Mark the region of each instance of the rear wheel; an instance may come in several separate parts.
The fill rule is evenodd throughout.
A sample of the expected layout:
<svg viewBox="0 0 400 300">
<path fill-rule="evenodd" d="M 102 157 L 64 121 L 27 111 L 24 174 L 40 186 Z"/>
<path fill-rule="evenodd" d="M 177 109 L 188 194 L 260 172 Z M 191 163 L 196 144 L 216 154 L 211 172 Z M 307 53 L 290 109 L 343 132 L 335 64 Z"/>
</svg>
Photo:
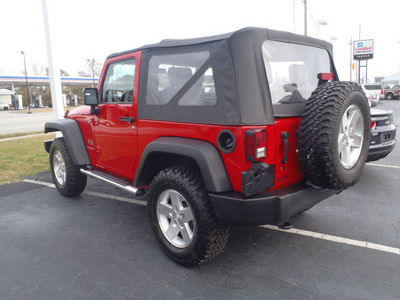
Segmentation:
<svg viewBox="0 0 400 300">
<path fill-rule="evenodd" d="M 210 260 L 220 254 L 223 250 L 226 244 L 229 233 L 228 227 L 222 225 L 216 217 L 201 177 L 197 170 L 187 167 L 171 167 L 162 171 L 153 179 L 148 196 L 148 215 L 150 223 L 157 241 L 163 251 L 173 260 L 185 266 L 189 266 L 198 265 Z"/>
<path fill-rule="evenodd" d="M 315 90 L 307 101 L 298 132 L 299 138 L 299 153 L 301 165 L 308 180 L 313 184 L 322 188 L 344 189 L 354 184 L 358 179 L 363 169 L 368 152 L 370 140 L 370 116 L 368 102 L 360 86 L 350 82 L 328 82 Z"/>
<path fill-rule="evenodd" d="M 49 154 L 50 164 L 50 168 L 54 183 L 59 192 L 63 195 L 69 197 L 76 196 L 80 194 L 85 189 L 87 180 L 87 176 L 80 172 L 80 167 L 74 164 L 71 156 L 63 138 L 58 138 L 53 141 L 51 145 Z"/>
<path fill-rule="evenodd" d="M 386 99 L 391 100 L 394 98 L 394 94 L 389 92 L 389 93 L 386 94 Z"/>
</svg>

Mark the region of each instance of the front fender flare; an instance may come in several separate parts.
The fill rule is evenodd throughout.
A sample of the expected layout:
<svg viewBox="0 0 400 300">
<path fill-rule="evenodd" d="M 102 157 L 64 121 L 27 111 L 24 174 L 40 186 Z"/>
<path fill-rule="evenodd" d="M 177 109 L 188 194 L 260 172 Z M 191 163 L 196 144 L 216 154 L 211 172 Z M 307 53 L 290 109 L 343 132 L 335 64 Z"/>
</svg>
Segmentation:
<svg viewBox="0 0 400 300">
<path fill-rule="evenodd" d="M 77 121 L 72 119 L 57 119 L 52 121 L 46 122 L 44 126 L 44 132 L 46 133 L 50 132 L 61 131 L 73 161 L 77 165 L 89 165 L 91 164 L 90 160 L 82 135 L 79 125 Z"/>
</svg>

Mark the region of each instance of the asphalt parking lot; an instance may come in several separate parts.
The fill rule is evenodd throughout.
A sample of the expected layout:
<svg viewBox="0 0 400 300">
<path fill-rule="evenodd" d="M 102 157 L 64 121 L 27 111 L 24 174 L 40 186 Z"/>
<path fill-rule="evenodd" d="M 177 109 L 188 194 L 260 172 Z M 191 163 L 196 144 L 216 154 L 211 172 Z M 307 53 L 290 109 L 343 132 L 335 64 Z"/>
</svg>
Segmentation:
<svg viewBox="0 0 400 300">
<path fill-rule="evenodd" d="M 0 186 L 0 299 L 172 299 L 399 299 L 400 295 L 400 148 L 399 144 L 387 158 L 367 164 L 359 183 L 353 187 L 326 200 L 291 220 L 294 229 L 290 231 L 280 231 L 275 227 L 231 227 L 229 242 L 224 253 L 210 263 L 194 268 L 185 268 L 169 260 L 161 251 L 154 240 L 146 218 L 146 208 L 142 201 L 132 201 L 129 195 L 90 178 L 85 192 L 80 196 L 72 199 L 62 198 L 52 185 L 49 173 L 43 173 L 23 182 Z M 383 100 L 377 108 L 394 110 L 398 134 L 400 121 L 400 101 Z"/>
</svg>

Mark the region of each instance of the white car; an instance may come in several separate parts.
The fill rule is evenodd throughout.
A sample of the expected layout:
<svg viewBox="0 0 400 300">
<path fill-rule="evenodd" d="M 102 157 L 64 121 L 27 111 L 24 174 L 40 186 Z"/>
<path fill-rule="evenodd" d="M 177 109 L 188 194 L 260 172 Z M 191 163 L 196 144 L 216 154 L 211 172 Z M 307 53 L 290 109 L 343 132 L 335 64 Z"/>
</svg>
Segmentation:
<svg viewBox="0 0 400 300">
<path fill-rule="evenodd" d="M 379 85 L 361 85 L 364 91 L 371 106 L 373 107 L 377 105 L 379 100 L 381 97 L 382 94 L 382 100 L 384 96 L 383 94 L 383 90 L 381 86 Z"/>
</svg>

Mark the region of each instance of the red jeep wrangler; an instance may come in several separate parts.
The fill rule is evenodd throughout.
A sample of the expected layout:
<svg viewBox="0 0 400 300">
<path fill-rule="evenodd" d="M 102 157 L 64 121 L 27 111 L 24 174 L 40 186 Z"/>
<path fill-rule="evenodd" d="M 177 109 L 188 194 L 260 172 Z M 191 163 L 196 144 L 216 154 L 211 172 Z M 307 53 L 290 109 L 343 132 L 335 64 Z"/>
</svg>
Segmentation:
<svg viewBox="0 0 400 300">
<path fill-rule="evenodd" d="M 183 40 L 165 40 L 157 44 L 144 46 L 138 49 L 110 55 L 105 63 L 97 89 L 85 89 L 84 93 L 86 106 L 72 110 L 63 119 L 45 123 L 45 132 L 60 131 L 64 137 L 45 142 L 45 147 L 50 156 L 50 167 L 56 187 L 63 196 L 77 196 L 85 189 L 87 175 L 102 180 L 147 200 L 149 220 L 157 241 L 165 253 L 176 262 L 188 266 L 199 264 L 209 260 L 220 254 L 227 242 L 229 224 L 255 225 L 264 224 L 282 224 L 295 215 L 354 184 L 360 176 L 367 156 L 370 142 L 370 119 L 368 102 L 361 88 L 355 83 L 339 82 L 332 55 L 332 45 L 324 41 L 290 33 L 258 28 L 246 28 L 232 33 L 211 37 Z"/>
</svg>

